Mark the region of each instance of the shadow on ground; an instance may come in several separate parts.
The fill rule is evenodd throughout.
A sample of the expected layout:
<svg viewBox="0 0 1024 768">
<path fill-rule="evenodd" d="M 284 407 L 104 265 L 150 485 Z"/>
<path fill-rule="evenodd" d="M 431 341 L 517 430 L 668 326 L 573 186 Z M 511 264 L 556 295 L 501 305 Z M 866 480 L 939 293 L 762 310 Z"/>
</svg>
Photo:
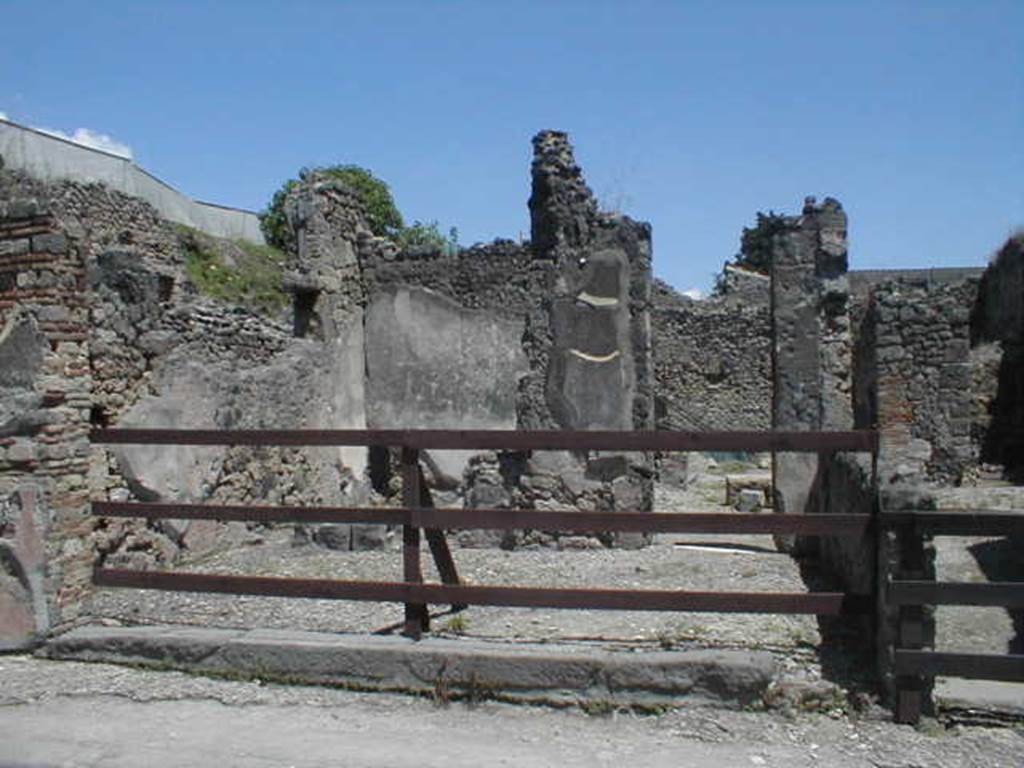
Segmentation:
<svg viewBox="0 0 1024 768">
<path fill-rule="evenodd" d="M 989 540 L 970 545 L 968 549 L 987 578 L 991 582 L 1024 582 L 1024 537 L 1008 537 Z M 1007 644 L 1006 653 L 1017 654 L 1024 654 L 1024 609 L 1007 609 L 1013 625 L 1014 634 Z"/>
<path fill-rule="evenodd" d="M 852 696 L 879 693 L 875 652 L 875 636 L 873 615 L 869 611 L 861 615 L 817 616 L 821 641 L 816 650 L 823 677 L 848 691 Z M 843 587 L 821 567 L 817 557 L 811 553 L 802 553 L 796 557 L 802 579 L 809 592 L 845 591 Z"/>
</svg>

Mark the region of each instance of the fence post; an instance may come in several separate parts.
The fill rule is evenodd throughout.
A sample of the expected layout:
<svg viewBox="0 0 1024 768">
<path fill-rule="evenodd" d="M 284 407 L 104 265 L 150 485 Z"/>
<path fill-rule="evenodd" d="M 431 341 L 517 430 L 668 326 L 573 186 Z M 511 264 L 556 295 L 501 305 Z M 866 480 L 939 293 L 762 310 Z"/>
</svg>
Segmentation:
<svg viewBox="0 0 1024 768">
<path fill-rule="evenodd" d="M 912 521 L 899 525 L 895 531 L 895 560 L 892 578 L 899 580 L 935 580 L 934 546 L 929 535 Z M 922 714 L 933 714 L 932 688 L 935 680 L 932 676 L 917 674 L 897 674 L 894 678 L 894 698 L 895 720 L 901 723 L 917 724 Z M 919 650 L 933 647 L 935 632 L 933 607 L 921 605 L 900 605 L 895 612 L 895 648 L 903 650 Z M 934 509 L 934 499 L 917 489 L 906 489 L 891 494 L 894 510 L 914 512 Z"/>
<path fill-rule="evenodd" d="M 403 580 L 408 585 L 423 583 L 420 553 L 420 533 L 415 514 L 410 513 L 410 519 L 403 526 Z M 419 451 L 412 448 L 402 447 L 401 454 L 403 489 L 403 503 L 406 508 L 413 509 L 420 507 L 421 497 L 420 484 Z M 429 614 L 425 604 L 406 602 L 404 609 L 404 635 L 416 640 L 421 638 L 423 630 L 429 629 Z"/>
</svg>

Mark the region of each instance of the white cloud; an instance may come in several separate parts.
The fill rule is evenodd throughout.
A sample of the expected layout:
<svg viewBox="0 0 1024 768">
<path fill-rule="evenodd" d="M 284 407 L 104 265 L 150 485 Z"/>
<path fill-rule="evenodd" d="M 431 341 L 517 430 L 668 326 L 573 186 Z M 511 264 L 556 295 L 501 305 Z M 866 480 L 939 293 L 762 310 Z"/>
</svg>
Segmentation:
<svg viewBox="0 0 1024 768">
<path fill-rule="evenodd" d="M 8 120 L 8 117 L 6 113 L 2 111 L 0 111 L 0 120 Z"/>
<path fill-rule="evenodd" d="M 703 292 L 698 288 L 691 288 L 684 291 L 683 290 L 682 295 L 690 298 L 696 300 L 700 300 L 704 298 Z"/>
<path fill-rule="evenodd" d="M 88 128 L 77 128 L 71 136 L 60 130 L 39 127 L 35 130 L 88 147 L 100 150 L 130 159 L 134 156 L 131 147 L 105 134 L 94 131 Z"/>
</svg>

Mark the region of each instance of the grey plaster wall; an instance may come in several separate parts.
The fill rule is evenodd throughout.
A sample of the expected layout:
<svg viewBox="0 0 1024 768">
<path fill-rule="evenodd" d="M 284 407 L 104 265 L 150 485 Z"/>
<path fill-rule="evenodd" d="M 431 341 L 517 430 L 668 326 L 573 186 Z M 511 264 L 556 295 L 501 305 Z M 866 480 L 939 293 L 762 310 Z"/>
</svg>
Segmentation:
<svg viewBox="0 0 1024 768">
<path fill-rule="evenodd" d="M 380 289 L 374 294 L 367 309 L 365 325 L 367 425 L 376 428 L 515 429 L 517 381 L 526 371 L 526 361 L 520 344 L 524 321 L 487 310 L 466 308 L 439 293 L 419 287 L 399 285 Z M 460 481 L 467 458 L 465 452 L 438 452 L 436 458 L 447 475 Z"/>
<path fill-rule="evenodd" d="M 624 251 L 616 248 L 602 248 L 589 254 L 580 266 L 566 275 L 566 293 L 554 297 L 551 304 L 551 322 L 553 338 L 548 375 L 548 391 L 549 403 L 558 422 L 569 429 L 610 429 L 627 430 L 633 427 L 633 399 L 636 395 L 636 379 L 635 360 L 631 344 L 628 299 L 630 265 Z"/>
<path fill-rule="evenodd" d="M 528 425 L 570 428 L 643 429 L 654 427 L 654 377 L 650 322 L 652 278 L 651 225 L 600 211 L 577 163 L 566 133 L 543 130 L 533 138 L 534 156 L 531 168 L 531 245 L 542 302 L 532 313 L 526 343 L 532 368 L 527 394 L 531 411 L 522 414 Z M 542 385 L 546 396 L 537 397 Z"/>
</svg>

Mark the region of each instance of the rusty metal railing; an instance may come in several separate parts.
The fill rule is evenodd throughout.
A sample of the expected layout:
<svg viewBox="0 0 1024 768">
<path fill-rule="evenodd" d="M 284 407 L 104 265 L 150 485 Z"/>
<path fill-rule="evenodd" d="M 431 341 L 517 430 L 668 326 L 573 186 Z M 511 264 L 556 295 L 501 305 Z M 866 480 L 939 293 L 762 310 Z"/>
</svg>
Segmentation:
<svg viewBox="0 0 1024 768">
<path fill-rule="evenodd" d="M 100 516 L 234 520 L 313 523 L 379 523 L 403 527 L 403 581 L 375 582 L 144 571 L 97 567 L 93 582 L 100 586 L 256 595 L 396 602 L 405 604 L 404 634 L 417 640 L 429 625 L 428 604 L 450 604 L 454 609 L 472 605 L 623 610 L 777 613 L 830 615 L 871 610 L 870 598 L 838 592 L 783 593 L 551 588 L 461 585 L 444 533 L 445 529 L 532 529 L 584 532 L 683 532 L 796 534 L 804 536 L 863 536 L 872 524 L 872 513 L 815 515 L 601 512 L 552 512 L 524 509 L 434 509 L 418 462 L 420 450 L 451 449 L 529 451 L 533 450 L 688 451 L 772 451 L 829 453 L 848 451 L 878 453 L 878 435 L 871 431 L 822 432 L 505 431 L 410 430 L 256 431 L 140 429 L 96 429 L 90 436 L 95 444 L 276 446 L 376 446 L 402 449 L 403 507 L 351 507 L 236 506 L 165 503 L 93 502 L 92 513 Z M 421 564 L 421 530 L 437 564 L 442 583 L 424 583 Z"/>
<path fill-rule="evenodd" d="M 946 605 L 1002 607 L 1009 609 L 1024 609 L 1024 582 L 942 582 L 908 578 L 895 578 L 887 584 L 887 602 L 898 607 L 896 642 L 893 657 L 896 678 L 895 713 L 897 722 L 916 723 L 922 715 L 926 679 L 941 676 L 1024 683 L 1024 654 L 1015 654 L 938 652 L 924 649 L 925 606 Z M 923 552 L 918 538 L 927 533 L 940 536 L 1001 536 L 1024 537 L 1024 512 L 976 509 L 947 509 L 942 511 L 908 510 L 881 514 L 881 527 L 898 531 L 903 552 Z M 903 563 L 910 572 L 924 570 L 922 563 Z"/>
</svg>

